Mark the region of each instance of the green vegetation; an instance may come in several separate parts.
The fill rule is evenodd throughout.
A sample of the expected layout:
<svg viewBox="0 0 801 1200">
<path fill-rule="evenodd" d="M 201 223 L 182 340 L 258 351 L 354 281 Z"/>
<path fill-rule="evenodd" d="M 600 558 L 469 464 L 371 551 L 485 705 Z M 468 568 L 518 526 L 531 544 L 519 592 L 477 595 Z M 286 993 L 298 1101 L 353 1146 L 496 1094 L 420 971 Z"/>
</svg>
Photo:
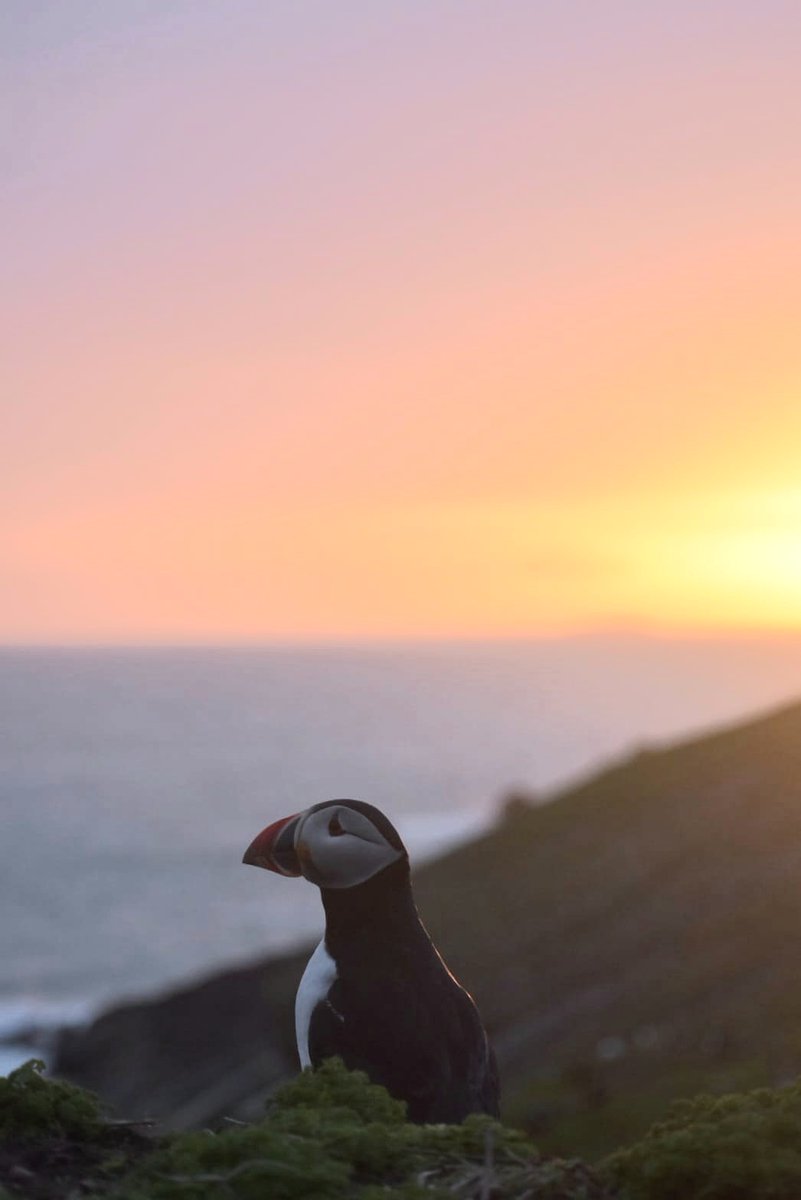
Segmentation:
<svg viewBox="0 0 801 1200">
<path fill-rule="evenodd" d="M 95 1097 L 82 1089 L 64 1082 L 44 1079 L 42 1061 L 31 1060 L 5 1078 L 0 1078 L 0 1198 L 26 1196 L 41 1200 L 63 1200 L 68 1196 L 84 1194 L 107 1195 L 117 1179 L 130 1171 L 140 1155 L 150 1148 L 147 1142 L 130 1129 L 104 1120 Z"/>
<path fill-rule="evenodd" d="M 47 1080 L 42 1077 L 45 1065 L 41 1060 L 32 1059 L 6 1077 L 0 1077 L 0 1137 L 5 1139 L 17 1135 L 34 1136 L 44 1134 L 92 1138 L 102 1131 L 100 1111 L 96 1098 L 89 1092 L 64 1082 Z"/>
<path fill-rule="evenodd" d="M 262 1123 L 215 1134 L 197 1133 L 180 1135 L 144 1163 L 125 1191 L 126 1200 L 152 1197 L 156 1200 L 202 1200 L 216 1189 L 244 1200 L 256 1200 L 269 1193 L 271 1200 L 297 1200 L 301 1197 L 416 1200 L 489 1195 L 516 1197 L 529 1193 L 547 1200 L 587 1200 L 607 1194 L 581 1164 L 542 1160 L 523 1135 L 509 1130 L 489 1118 L 471 1117 L 461 1126 L 417 1126 L 406 1122 L 404 1107 L 358 1072 L 349 1073 L 338 1060 L 330 1060 L 317 1073 L 306 1072 L 277 1092 Z"/>
<path fill-rule="evenodd" d="M 653 1127 L 642 1141 L 609 1157 L 604 1166 L 605 1175 L 620 1186 L 627 1200 L 771 1200 L 796 1200 L 801 1194 L 801 1084 L 776 1090 L 764 1089 L 717 1098 L 706 1096 L 673 1104 L 667 1119 Z"/>
<path fill-rule="evenodd" d="M 137 1137 L 125 1154 L 113 1140 L 121 1131 L 102 1123 L 93 1100 L 67 1085 L 44 1081 L 37 1065 L 30 1064 L 13 1076 L 13 1091 L 17 1104 L 10 1151 L 0 1158 L 0 1178 L 13 1196 L 50 1197 L 67 1195 L 78 1180 L 82 1194 L 126 1200 L 204 1200 L 208 1197 L 269 1200 L 422 1200 L 536 1197 L 540 1200 L 601 1200 L 611 1194 L 592 1171 L 579 1162 L 542 1158 L 524 1136 L 486 1117 L 471 1117 L 461 1126 L 414 1126 L 405 1120 L 404 1107 L 358 1072 L 350 1073 L 335 1059 L 316 1072 L 307 1072 L 283 1087 L 271 1101 L 264 1121 L 248 1126 L 225 1126 L 218 1132 L 192 1132 L 148 1141 Z M 84 1122 L 73 1125 L 71 1142 L 65 1143 L 64 1105 L 67 1099 L 83 1101 Z M 91 1170 L 87 1171 L 86 1144 L 92 1148 Z M 72 1147 L 74 1162 L 64 1155 L 67 1145 Z M 105 1157 L 96 1153 L 98 1141 L 105 1149 Z"/>
<path fill-rule="evenodd" d="M 275 1094 L 262 1121 L 252 1125 L 225 1124 L 220 1130 L 147 1138 L 104 1120 L 93 1097 L 75 1087 L 43 1078 L 41 1063 L 31 1062 L 0 1082 L 0 1200 L 23 1197 L 40 1200 L 82 1195 L 118 1200 L 343 1200 L 580 1200 L 796 1200 L 801 1194 L 801 1085 L 678 1102 L 640 1141 L 611 1155 L 594 1171 L 579 1161 L 542 1157 L 524 1135 L 485 1117 L 471 1117 L 461 1126 L 415 1126 L 405 1120 L 404 1107 L 358 1072 L 348 1072 L 338 1060 L 330 1060 L 319 1071 L 304 1073 Z"/>
</svg>

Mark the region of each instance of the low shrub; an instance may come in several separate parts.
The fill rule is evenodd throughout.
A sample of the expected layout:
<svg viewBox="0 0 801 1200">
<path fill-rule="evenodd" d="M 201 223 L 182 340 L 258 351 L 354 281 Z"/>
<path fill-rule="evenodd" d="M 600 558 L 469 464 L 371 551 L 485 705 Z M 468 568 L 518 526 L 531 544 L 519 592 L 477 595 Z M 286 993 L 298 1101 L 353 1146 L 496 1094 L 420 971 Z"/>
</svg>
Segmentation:
<svg viewBox="0 0 801 1200">
<path fill-rule="evenodd" d="M 797 1200 L 801 1193 L 801 1083 L 780 1090 L 764 1089 L 721 1097 L 703 1096 L 673 1103 L 665 1120 L 655 1125 L 641 1141 L 610 1156 L 602 1165 L 602 1173 L 629 1200 Z"/>
<path fill-rule="evenodd" d="M 406 1121 L 404 1106 L 358 1072 L 348 1072 L 339 1060 L 329 1060 L 317 1071 L 303 1073 L 271 1098 L 263 1121 L 247 1126 L 226 1127 L 218 1132 L 193 1132 L 136 1142 L 135 1152 L 126 1157 L 117 1141 L 114 1152 L 99 1160 L 94 1148 L 113 1127 L 104 1124 L 93 1098 L 70 1086 L 42 1078 L 40 1064 L 29 1064 L 4 1082 L 15 1112 L 7 1129 L 26 1130 L 26 1155 L 22 1172 L 11 1168 L 7 1157 L 2 1182 L 13 1196 L 52 1197 L 75 1193 L 126 1200 L 308 1200 L 514 1200 L 605 1200 L 612 1192 L 581 1162 L 542 1158 L 524 1136 L 487 1117 L 472 1116 L 459 1126 L 416 1126 Z M 88 1173 L 83 1143 L 88 1139 L 93 1149 Z"/>
<path fill-rule="evenodd" d="M 6 1077 L 0 1077 L 0 1137 L 50 1135 L 59 1134 L 80 1137 L 92 1137 L 101 1129 L 101 1116 L 97 1100 L 91 1093 L 65 1082 L 49 1080 L 42 1076 L 46 1064 L 33 1058 Z"/>
</svg>

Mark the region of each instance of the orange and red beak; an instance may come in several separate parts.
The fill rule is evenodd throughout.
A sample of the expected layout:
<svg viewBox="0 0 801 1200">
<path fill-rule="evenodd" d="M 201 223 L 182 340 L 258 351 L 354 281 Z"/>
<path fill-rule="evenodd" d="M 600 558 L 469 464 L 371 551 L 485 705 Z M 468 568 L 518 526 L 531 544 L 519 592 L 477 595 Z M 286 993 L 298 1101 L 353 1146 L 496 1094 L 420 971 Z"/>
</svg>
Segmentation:
<svg viewBox="0 0 801 1200">
<path fill-rule="evenodd" d="M 300 814 L 294 814 L 277 821 L 265 828 L 252 842 L 243 856 L 243 863 L 258 866 L 286 876 L 300 876 L 302 872 L 295 848 L 295 835 Z"/>
</svg>

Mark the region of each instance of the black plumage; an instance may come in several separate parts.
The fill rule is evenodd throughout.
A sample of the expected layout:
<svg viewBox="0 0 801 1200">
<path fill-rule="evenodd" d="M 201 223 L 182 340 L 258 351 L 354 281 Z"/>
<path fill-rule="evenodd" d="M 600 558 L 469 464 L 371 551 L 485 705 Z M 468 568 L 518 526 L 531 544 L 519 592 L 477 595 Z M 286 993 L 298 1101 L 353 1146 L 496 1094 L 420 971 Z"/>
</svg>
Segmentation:
<svg viewBox="0 0 801 1200">
<path fill-rule="evenodd" d="M 405 856 L 368 881 L 352 889 L 320 889 L 326 914 L 325 947 L 336 965 L 336 977 L 325 1000 L 314 1007 L 309 1028 L 309 1052 L 313 1065 L 338 1054 L 349 1068 L 364 1070 L 370 1078 L 407 1103 L 409 1119 L 421 1123 L 457 1123 L 475 1111 L 499 1115 L 499 1089 L 496 1063 L 473 1000 L 448 971 L 419 918 L 410 886 L 408 860 Z"/>
</svg>

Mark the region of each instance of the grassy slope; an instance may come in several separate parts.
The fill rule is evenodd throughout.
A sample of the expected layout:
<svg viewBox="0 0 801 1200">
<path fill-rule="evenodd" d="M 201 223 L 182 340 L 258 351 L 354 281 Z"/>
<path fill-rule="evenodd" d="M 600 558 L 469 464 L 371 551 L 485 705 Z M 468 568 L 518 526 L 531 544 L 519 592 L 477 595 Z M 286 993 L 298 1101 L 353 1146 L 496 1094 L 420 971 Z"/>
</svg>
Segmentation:
<svg viewBox="0 0 801 1200">
<path fill-rule="evenodd" d="M 550 1149 L 595 1154 L 641 1132 L 670 1096 L 780 1080 L 797 1072 L 801 1051 L 801 710 L 798 704 L 752 723 L 636 757 L 568 791 L 544 807 L 522 811 L 487 838 L 463 848 L 418 876 L 419 906 L 456 972 L 472 985 L 494 1035 L 505 1084 L 505 1117 L 524 1124 Z"/>
</svg>

